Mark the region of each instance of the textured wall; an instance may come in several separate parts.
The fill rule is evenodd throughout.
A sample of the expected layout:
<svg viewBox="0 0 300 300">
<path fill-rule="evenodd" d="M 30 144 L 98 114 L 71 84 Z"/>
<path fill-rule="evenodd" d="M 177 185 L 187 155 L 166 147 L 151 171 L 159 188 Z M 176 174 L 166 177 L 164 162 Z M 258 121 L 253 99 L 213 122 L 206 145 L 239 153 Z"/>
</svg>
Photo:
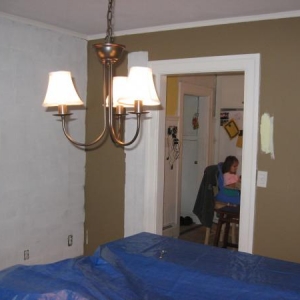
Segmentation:
<svg viewBox="0 0 300 300">
<path fill-rule="evenodd" d="M 0 253 L 0 269 L 18 263 L 38 263 L 49 262 L 81 254 L 83 250 L 84 195 L 85 153 L 76 149 L 65 139 L 61 130 L 61 123 L 41 106 L 46 92 L 49 71 L 70 70 L 75 80 L 79 94 L 85 100 L 87 79 L 86 64 L 87 64 L 86 41 L 79 38 L 21 23 L 0 17 L 0 100 L 1 104 L 0 119 Z M 71 122 L 70 126 L 78 138 L 84 139 L 84 110 L 76 111 L 77 122 Z M 67 247 L 67 236 L 73 234 L 73 247 Z M 29 260 L 24 261 L 24 250 L 29 250 Z"/>
</svg>

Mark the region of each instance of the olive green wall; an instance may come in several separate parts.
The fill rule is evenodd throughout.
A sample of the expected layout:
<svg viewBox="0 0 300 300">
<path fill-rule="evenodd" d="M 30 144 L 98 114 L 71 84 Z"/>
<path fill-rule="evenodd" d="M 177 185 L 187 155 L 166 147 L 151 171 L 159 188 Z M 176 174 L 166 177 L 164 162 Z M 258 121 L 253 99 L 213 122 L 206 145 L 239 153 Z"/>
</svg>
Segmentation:
<svg viewBox="0 0 300 300">
<path fill-rule="evenodd" d="M 300 161 L 300 144 L 297 121 L 300 111 L 300 17 L 290 19 L 274 20 L 233 24 L 126 36 L 118 37 L 116 42 L 126 45 L 129 52 L 136 51 L 149 51 L 149 60 L 158 60 L 211 56 L 258 53 L 261 55 L 260 117 L 265 111 L 274 116 L 274 127 L 275 160 L 271 159 L 269 155 L 258 152 L 258 169 L 268 171 L 268 183 L 267 188 L 257 188 L 254 242 L 254 253 L 292 261 L 300 262 L 300 236 L 298 230 L 299 226 L 298 222 L 300 215 L 300 186 L 298 182 Z M 92 225 L 97 240 L 92 242 L 94 248 L 98 244 L 122 235 L 123 231 L 124 190 L 124 155 L 122 150 L 114 148 L 111 143 L 95 153 L 87 153 L 86 204 L 86 223 Z M 93 101 L 100 96 L 93 78 L 99 78 L 99 64 L 96 60 L 94 52 L 89 54 L 88 116 L 87 114 L 88 132 L 94 128 L 96 116 L 90 110 L 93 106 Z M 126 72 L 125 61 L 120 72 Z M 93 215 L 97 222 L 91 219 Z"/>
<path fill-rule="evenodd" d="M 101 146 L 95 150 L 86 152 L 85 213 L 86 211 L 85 226 L 85 254 L 92 254 L 99 245 L 106 242 L 123 237 L 124 233 L 123 227 L 124 221 L 124 194 L 125 166 L 124 161 L 125 157 L 123 149 L 115 146 L 108 137 Z M 88 75 L 87 98 L 86 125 L 86 138 L 87 142 L 94 140 L 102 130 L 103 126 L 103 105 L 103 69 L 101 63 L 96 56 L 96 53 L 92 45 L 96 43 L 90 43 L 88 47 Z M 124 71 L 126 75 L 126 67 Z"/>
</svg>

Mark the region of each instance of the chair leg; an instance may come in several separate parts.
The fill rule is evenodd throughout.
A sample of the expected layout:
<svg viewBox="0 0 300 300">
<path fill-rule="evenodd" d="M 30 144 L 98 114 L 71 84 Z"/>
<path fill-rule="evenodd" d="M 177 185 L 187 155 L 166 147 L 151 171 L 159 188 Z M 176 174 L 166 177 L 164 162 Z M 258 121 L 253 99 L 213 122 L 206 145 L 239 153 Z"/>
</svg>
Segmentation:
<svg viewBox="0 0 300 300">
<path fill-rule="evenodd" d="M 227 248 L 228 242 L 228 237 L 230 228 L 230 224 L 231 223 L 227 222 L 225 224 L 225 232 L 224 237 L 223 248 Z"/>
<path fill-rule="evenodd" d="M 211 229 L 208 227 L 206 227 L 205 239 L 204 244 L 207 245 L 209 244 L 209 240 L 210 234 Z"/>
<path fill-rule="evenodd" d="M 214 240 L 214 246 L 218 247 L 218 242 L 219 244 L 220 238 L 221 230 L 223 226 L 222 217 L 223 219 L 223 214 L 220 214 L 219 219 L 217 226 L 217 228 Z"/>
<path fill-rule="evenodd" d="M 225 208 L 218 209 L 217 211 L 219 214 L 219 219 L 217 227 L 217 230 L 214 242 L 214 246 L 218 246 L 218 244 L 222 239 L 223 241 L 223 248 L 232 247 L 238 248 L 236 229 L 236 227 L 239 221 L 239 207 L 237 208 L 223 207 Z M 231 237 L 231 241 L 228 240 L 229 236 L 229 232 L 232 227 Z M 222 236 L 223 236 L 220 240 L 221 230 L 222 232 Z M 225 230 L 223 229 L 225 224 Z"/>
<path fill-rule="evenodd" d="M 224 240 L 225 228 L 225 224 L 222 224 L 220 235 L 219 242 L 221 242 L 221 244 Z"/>
<path fill-rule="evenodd" d="M 232 227 L 231 232 L 231 241 L 233 244 L 237 244 L 237 239 L 236 235 L 237 233 L 236 226 L 238 226 L 234 223 L 232 223 L 231 226 Z"/>
</svg>

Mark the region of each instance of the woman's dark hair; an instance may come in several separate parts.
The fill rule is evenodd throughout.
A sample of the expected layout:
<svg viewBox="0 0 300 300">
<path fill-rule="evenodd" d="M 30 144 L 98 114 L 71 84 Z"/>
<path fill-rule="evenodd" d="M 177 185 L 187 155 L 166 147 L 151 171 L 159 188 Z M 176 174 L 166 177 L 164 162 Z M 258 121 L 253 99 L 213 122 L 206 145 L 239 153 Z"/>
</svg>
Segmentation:
<svg viewBox="0 0 300 300">
<path fill-rule="evenodd" d="M 223 174 L 229 172 L 232 165 L 236 162 L 238 163 L 239 162 L 238 159 L 234 156 L 227 156 L 223 164 L 222 165 L 222 172 Z"/>
</svg>

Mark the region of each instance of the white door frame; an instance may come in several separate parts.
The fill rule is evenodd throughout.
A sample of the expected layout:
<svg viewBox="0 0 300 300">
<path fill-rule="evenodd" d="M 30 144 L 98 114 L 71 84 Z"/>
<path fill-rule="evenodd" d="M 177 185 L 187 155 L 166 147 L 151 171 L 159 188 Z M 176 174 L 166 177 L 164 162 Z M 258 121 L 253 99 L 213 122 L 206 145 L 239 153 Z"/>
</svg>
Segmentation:
<svg viewBox="0 0 300 300">
<path fill-rule="evenodd" d="M 255 207 L 256 179 L 257 154 L 258 146 L 258 125 L 259 103 L 260 71 L 260 54 L 247 54 L 245 55 L 237 55 L 169 60 L 150 61 L 148 65 L 152 68 L 156 81 L 156 86 L 163 108 L 159 111 L 152 111 L 149 119 L 143 123 L 143 135 L 139 141 L 142 145 L 137 145 L 126 152 L 125 212 L 125 236 L 137 232 L 146 231 L 162 235 L 163 217 L 164 147 L 166 91 L 166 77 L 170 75 L 231 72 L 244 72 L 245 79 L 244 88 L 244 125 L 242 169 L 242 190 L 239 250 L 245 252 L 252 253 L 253 247 L 253 242 Z M 145 176 L 141 179 L 142 189 L 138 182 L 134 167 L 127 167 L 127 163 L 133 161 L 139 166 L 139 172 Z M 131 222 L 129 216 L 134 208 L 142 212 L 138 219 Z M 136 194 L 133 187 L 139 187 L 140 193 Z M 137 158 L 141 160 L 139 164 L 136 160 Z M 126 232 L 126 227 L 131 228 Z"/>
</svg>

